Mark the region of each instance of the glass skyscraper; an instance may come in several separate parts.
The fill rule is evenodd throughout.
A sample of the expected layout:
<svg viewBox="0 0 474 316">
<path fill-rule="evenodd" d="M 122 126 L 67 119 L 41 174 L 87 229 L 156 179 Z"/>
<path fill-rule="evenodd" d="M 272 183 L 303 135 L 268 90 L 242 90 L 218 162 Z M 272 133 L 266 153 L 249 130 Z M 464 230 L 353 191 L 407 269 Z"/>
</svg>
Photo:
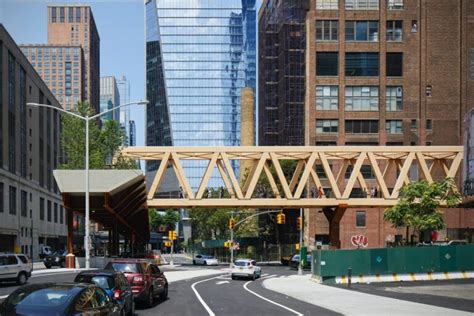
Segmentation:
<svg viewBox="0 0 474 316">
<path fill-rule="evenodd" d="M 256 88 L 256 9 L 255 0 L 148 0 L 146 4 L 146 19 L 147 39 L 146 52 L 147 98 L 150 102 L 147 108 L 147 134 L 146 141 L 148 146 L 240 146 L 240 89 L 244 87 Z M 183 166 L 192 187 L 196 189 L 208 163 L 204 162 L 185 162 Z M 222 186 L 220 177 L 215 173 L 208 185 L 212 187 Z M 147 163 L 147 172 L 157 171 L 157 162 Z M 237 176 L 239 175 L 239 165 L 233 166 Z"/>
</svg>

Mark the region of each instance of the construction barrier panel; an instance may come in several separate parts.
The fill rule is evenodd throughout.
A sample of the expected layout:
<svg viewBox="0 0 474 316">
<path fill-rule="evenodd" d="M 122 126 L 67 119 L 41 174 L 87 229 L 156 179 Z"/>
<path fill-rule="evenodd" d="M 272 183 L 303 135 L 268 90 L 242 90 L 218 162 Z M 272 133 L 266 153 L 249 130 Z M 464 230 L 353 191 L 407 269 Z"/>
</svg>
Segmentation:
<svg viewBox="0 0 474 316">
<path fill-rule="evenodd" d="M 348 270 L 350 267 L 353 277 L 393 275 L 408 274 L 431 273 L 442 272 L 440 273 L 474 271 L 474 244 L 468 245 L 444 246 L 408 247 L 367 249 L 344 250 L 314 250 L 312 253 L 312 268 L 313 278 L 324 283 L 334 283 L 338 277 L 346 278 L 348 274 Z"/>
</svg>

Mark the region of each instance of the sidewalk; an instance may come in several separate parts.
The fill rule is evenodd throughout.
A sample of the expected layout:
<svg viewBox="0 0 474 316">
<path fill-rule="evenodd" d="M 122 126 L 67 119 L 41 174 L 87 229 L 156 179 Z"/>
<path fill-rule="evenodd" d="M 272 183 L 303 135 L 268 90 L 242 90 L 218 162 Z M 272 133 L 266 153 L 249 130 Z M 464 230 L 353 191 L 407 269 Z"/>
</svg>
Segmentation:
<svg viewBox="0 0 474 316">
<path fill-rule="evenodd" d="M 386 314 L 395 315 L 420 315 L 424 314 L 432 316 L 438 315 L 441 316 L 448 315 L 452 316 L 457 315 L 471 315 L 471 313 L 428 305 L 395 299 L 352 291 L 319 284 L 310 280 L 310 274 L 302 276 L 298 276 L 294 275 L 286 277 L 266 279 L 262 284 L 268 289 L 327 309 L 347 315 L 382 315 Z"/>
</svg>

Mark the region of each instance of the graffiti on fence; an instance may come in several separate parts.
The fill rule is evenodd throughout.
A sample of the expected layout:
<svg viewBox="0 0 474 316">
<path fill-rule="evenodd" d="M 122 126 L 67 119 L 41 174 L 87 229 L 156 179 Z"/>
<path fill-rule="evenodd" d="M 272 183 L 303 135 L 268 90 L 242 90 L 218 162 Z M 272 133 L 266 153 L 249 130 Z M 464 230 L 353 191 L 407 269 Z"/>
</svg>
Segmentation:
<svg viewBox="0 0 474 316">
<path fill-rule="evenodd" d="M 361 235 L 353 235 L 351 238 L 351 242 L 354 247 L 359 248 L 366 248 L 368 245 L 368 240 L 367 236 Z"/>
</svg>

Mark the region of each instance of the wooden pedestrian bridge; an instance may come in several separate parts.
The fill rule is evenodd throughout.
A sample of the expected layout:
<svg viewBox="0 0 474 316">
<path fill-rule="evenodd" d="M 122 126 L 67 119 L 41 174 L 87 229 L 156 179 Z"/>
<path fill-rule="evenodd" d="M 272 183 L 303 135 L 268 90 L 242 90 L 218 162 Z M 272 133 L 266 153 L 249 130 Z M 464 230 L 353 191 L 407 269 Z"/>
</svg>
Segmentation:
<svg viewBox="0 0 474 316">
<path fill-rule="evenodd" d="M 414 180 L 438 181 L 448 177 L 456 179 L 453 191 L 460 191 L 460 174 L 463 151 L 463 146 L 350 146 L 316 147 L 309 146 L 295 147 L 259 147 L 129 147 L 122 150 L 123 155 L 130 158 L 151 161 L 159 161 L 159 166 L 154 176 L 147 179 L 148 185 L 147 206 L 157 208 L 301 208 L 322 208 L 343 205 L 347 207 L 390 207 L 398 202 L 400 189 Z M 203 161 L 205 166 L 198 188 L 193 190 L 183 168 L 183 161 Z M 169 196 L 157 194 L 171 170 L 175 174 L 182 192 Z M 217 198 L 208 197 L 209 183 L 210 177 L 221 177 L 225 193 Z M 291 172 L 286 167 L 289 160 L 293 160 Z M 265 181 L 267 189 L 262 192 L 261 181 Z M 240 174 L 236 174 L 235 169 L 241 169 Z M 319 188 L 325 191 L 322 195 Z"/>
</svg>

